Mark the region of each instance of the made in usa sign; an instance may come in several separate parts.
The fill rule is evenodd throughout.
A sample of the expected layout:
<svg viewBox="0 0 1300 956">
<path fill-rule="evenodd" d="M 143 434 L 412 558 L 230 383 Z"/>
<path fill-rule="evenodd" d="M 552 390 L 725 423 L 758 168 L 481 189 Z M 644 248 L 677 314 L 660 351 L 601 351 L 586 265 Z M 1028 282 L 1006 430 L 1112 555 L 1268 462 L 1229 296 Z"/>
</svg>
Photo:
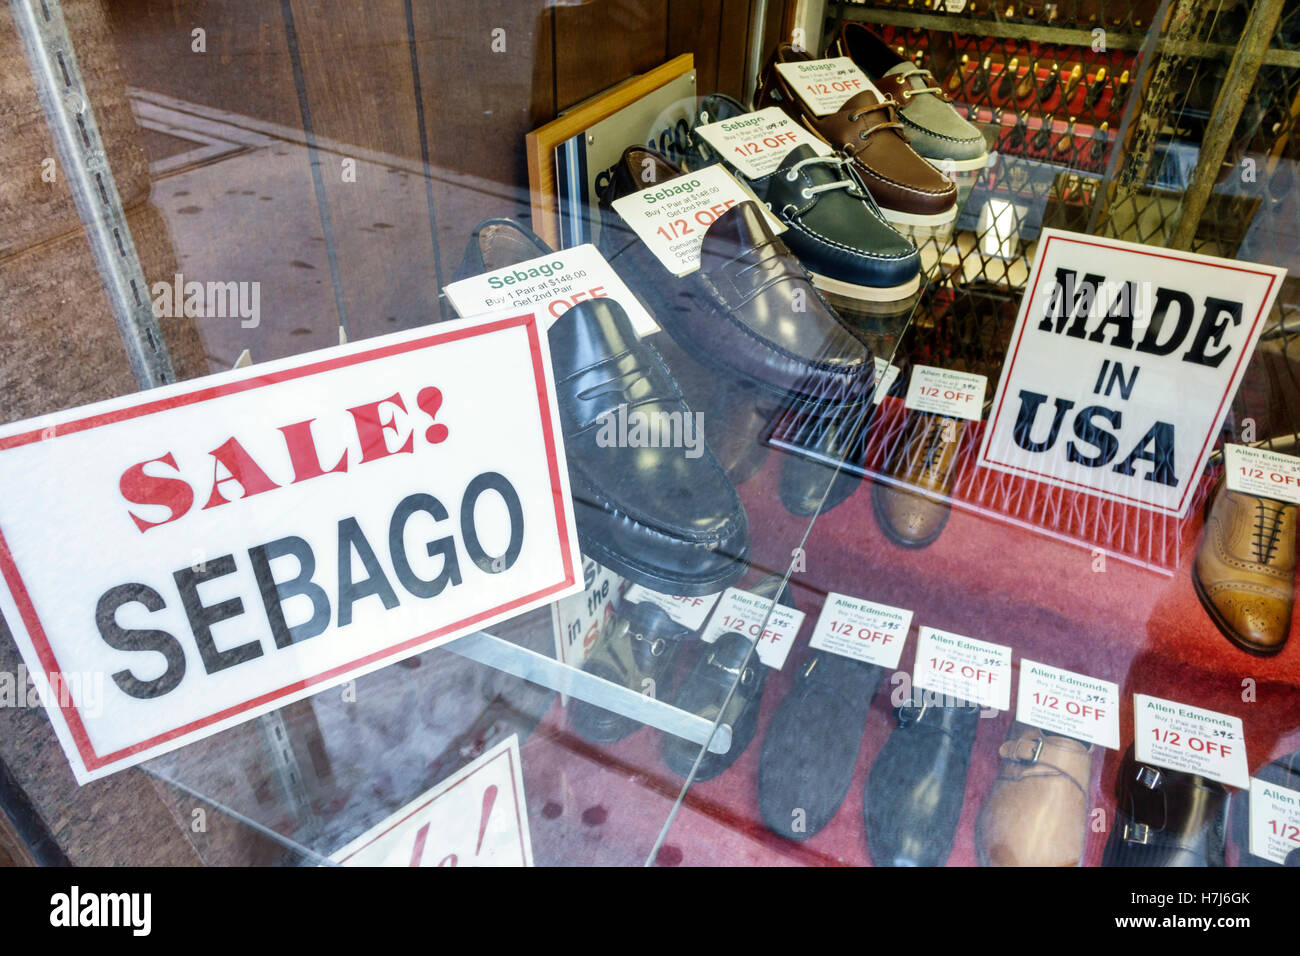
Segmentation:
<svg viewBox="0 0 1300 956">
<path fill-rule="evenodd" d="M 1185 513 L 1285 274 L 1283 269 L 1044 229 L 981 446 L 978 464 L 1179 518 Z"/>
<path fill-rule="evenodd" d="M 101 705 L 91 711 L 74 698 L 42 695 L 79 783 L 105 775 L 583 588 L 545 333 L 531 313 L 447 322 L 120 398 L 0 428 L 0 611 L 30 670 L 52 685 L 65 673 L 104 674 Z"/>
</svg>

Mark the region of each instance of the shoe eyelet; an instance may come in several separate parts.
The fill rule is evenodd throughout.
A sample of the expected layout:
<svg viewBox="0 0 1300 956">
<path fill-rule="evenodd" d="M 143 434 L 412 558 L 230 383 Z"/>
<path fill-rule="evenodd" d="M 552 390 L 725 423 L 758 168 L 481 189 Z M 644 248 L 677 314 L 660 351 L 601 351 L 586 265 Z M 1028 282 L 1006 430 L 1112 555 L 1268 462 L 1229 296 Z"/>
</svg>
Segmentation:
<svg viewBox="0 0 1300 956">
<path fill-rule="evenodd" d="M 813 196 L 812 190 L 809 188 L 805 188 L 801 190 L 801 194 L 804 199 L 811 199 Z"/>
<path fill-rule="evenodd" d="M 858 138 L 865 141 L 867 138 L 867 131 L 864 130 L 859 132 Z"/>
<path fill-rule="evenodd" d="M 794 182 L 798 178 L 798 174 L 792 169 L 787 172 L 785 177 L 787 181 Z"/>
<path fill-rule="evenodd" d="M 662 655 L 666 648 L 666 641 L 662 638 L 657 638 L 652 642 L 650 650 L 652 656 L 657 657 Z"/>
</svg>

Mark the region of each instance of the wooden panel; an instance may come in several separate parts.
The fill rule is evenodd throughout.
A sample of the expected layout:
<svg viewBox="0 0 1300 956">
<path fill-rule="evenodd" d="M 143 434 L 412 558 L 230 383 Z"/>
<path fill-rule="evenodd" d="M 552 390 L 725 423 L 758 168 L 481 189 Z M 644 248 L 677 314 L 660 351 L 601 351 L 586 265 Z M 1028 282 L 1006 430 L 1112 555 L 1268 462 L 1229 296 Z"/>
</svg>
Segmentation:
<svg viewBox="0 0 1300 956">
<path fill-rule="evenodd" d="M 750 16 L 750 3 L 746 0 L 723 0 L 720 13 L 721 19 L 717 85 L 718 90 L 738 98 L 743 98 L 745 86 L 746 58 L 746 47 L 748 40 Z"/>
<path fill-rule="evenodd" d="M 627 78 L 656 66 L 667 58 L 667 0 L 593 0 L 579 5 L 555 6 L 556 104 L 558 109 L 564 109 Z"/>
<path fill-rule="evenodd" d="M 668 0 L 668 41 L 667 56 L 673 57 L 683 53 L 692 53 L 697 74 L 697 89 L 702 96 L 718 89 L 718 62 L 720 42 L 727 42 L 721 35 L 723 0 Z"/>
</svg>

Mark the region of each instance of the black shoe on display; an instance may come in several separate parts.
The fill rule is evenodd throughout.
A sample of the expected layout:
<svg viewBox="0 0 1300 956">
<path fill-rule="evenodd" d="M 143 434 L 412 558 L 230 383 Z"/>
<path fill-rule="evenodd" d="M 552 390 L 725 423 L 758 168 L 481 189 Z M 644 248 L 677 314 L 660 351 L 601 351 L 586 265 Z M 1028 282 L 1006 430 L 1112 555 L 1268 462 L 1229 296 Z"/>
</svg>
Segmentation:
<svg viewBox="0 0 1300 956">
<path fill-rule="evenodd" d="M 943 866 L 950 855 L 962 809 L 971 754 L 980 718 L 980 708 L 964 701 L 945 707 L 927 702 L 928 692 L 920 692 L 922 704 L 911 702 L 897 709 L 898 724 L 875 760 L 867 776 L 864 799 L 866 837 L 870 855 L 877 866 Z"/>
<path fill-rule="evenodd" d="M 651 687 L 661 694 L 678 651 L 691 632 L 677 623 L 656 604 L 637 602 L 623 605 L 608 623 L 583 665 L 583 671 L 639 693 L 645 693 Z M 609 743 L 625 738 L 643 725 L 637 721 L 572 696 L 568 702 L 569 725 L 580 736 L 593 743 Z"/>
<path fill-rule="evenodd" d="M 705 645 L 697 662 L 680 687 L 672 703 L 678 708 L 718 723 L 720 732 L 726 727 L 731 745 L 724 753 L 704 752 L 694 780 L 708 781 L 729 768 L 748 746 L 756 731 L 761 699 L 770 668 L 762 662 L 751 638 L 736 632 L 722 634 L 712 646 Z M 685 779 L 701 749 L 700 745 L 666 733 L 663 739 L 663 755 L 669 770 Z M 773 574 L 763 579 L 750 590 L 755 594 L 771 598 L 782 581 L 781 575 Z M 779 604 L 795 607 L 788 584 L 779 598 Z"/>
<path fill-rule="evenodd" d="M 704 233 L 699 269 L 679 278 L 669 271 L 612 208 L 613 201 L 643 190 L 644 184 L 666 184 L 684 173 L 659 154 L 642 147 L 629 147 L 610 173 L 610 183 L 601 195 L 601 250 L 612 266 L 651 310 L 657 321 L 689 354 L 740 375 L 778 397 L 792 396 L 811 405 L 858 405 L 870 394 L 875 372 L 870 350 L 844 323 L 813 286 L 807 272 L 780 239 L 772 234 L 758 205 L 751 201 L 740 202 L 717 217 Z"/>
<path fill-rule="evenodd" d="M 480 222 L 473 231 L 460 264 L 454 274 L 452 281 L 457 281 L 521 263 L 538 257 L 552 254 L 554 250 L 541 238 L 514 220 L 502 218 L 492 218 Z"/>
<path fill-rule="evenodd" d="M 820 431 L 820 436 L 804 447 L 818 458 L 807 457 L 803 454 L 788 452 L 782 466 L 778 489 L 781 502 L 789 513 L 798 517 L 808 517 L 820 513 L 825 514 L 845 501 L 861 485 L 862 477 L 846 464 L 835 465 L 860 446 L 870 423 L 875 406 L 864 406 L 859 409 L 823 416 L 810 426 Z"/>
<path fill-rule="evenodd" d="M 1220 867 L 1226 865 L 1226 839 L 1227 791 L 1222 784 L 1196 775 L 1137 763 L 1131 745 L 1121 765 L 1117 781 L 1116 819 L 1105 849 L 1103 867 Z"/>
<path fill-rule="evenodd" d="M 683 596 L 710 595 L 732 584 L 746 572 L 749 549 L 749 522 L 736 490 L 705 443 L 703 433 L 658 354 L 637 337 L 623 308 L 609 298 L 581 302 L 564 313 L 549 329 L 549 342 L 581 550 L 605 567 L 656 591 Z M 631 439 L 656 428 L 659 433 L 655 442 Z M 663 433 L 681 435 L 684 447 L 676 447 Z M 625 421 L 628 440 L 621 439 Z"/>
<path fill-rule="evenodd" d="M 806 662 L 766 731 L 760 760 L 758 780 L 758 801 L 765 825 L 776 834 L 795 841 L 807 840 L 826 826 L 838 811 L 848 791 L 857 761 L 870 704 L 885 677 L 881 667 L 829 652 L 817 652 Z"/>
</svg>

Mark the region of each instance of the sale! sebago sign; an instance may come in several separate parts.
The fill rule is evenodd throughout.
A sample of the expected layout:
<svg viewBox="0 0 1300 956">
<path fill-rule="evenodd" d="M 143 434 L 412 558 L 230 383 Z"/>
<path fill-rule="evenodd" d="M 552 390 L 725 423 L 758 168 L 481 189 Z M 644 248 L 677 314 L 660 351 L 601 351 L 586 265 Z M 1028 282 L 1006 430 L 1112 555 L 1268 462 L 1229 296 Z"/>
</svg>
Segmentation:
<svg viewBox="0 0 1300 956">
<path fill-rule="evenodd" d="M 581 589 L 581 567 L 545 335 L 531 314 L 444 323 L 137 394 L 5 427 L 0 433 L 0 608 L 29 668 L 45 683 L 43 698 L 79 782 L 97 778 Z M 94 708 L 59 690 L 98 678 L 103 688 Z"/>
<path fill-rule="evenodd" d="M 979 464 L 1176 517 L 1186 515 L 1194 491 L 1285 274 L 1286 270 L 1047 229 L 1042 234 L 980 450 Z"/>
</svg>

